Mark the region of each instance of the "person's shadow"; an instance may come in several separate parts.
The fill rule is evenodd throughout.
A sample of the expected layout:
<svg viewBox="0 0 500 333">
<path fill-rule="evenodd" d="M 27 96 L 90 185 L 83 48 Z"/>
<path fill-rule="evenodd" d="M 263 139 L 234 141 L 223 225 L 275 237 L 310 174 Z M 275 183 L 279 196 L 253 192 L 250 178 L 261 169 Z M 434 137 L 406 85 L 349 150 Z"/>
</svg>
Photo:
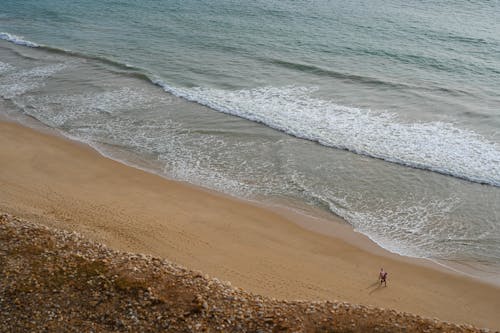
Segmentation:
<svg viewBox="0 0 500 333">
<path fill-rule="evenodd" d="M 377 281 L 367 287 L 366 289 L 372 289 L 369 292 L 370 295 L 374 293 L 375 292 L 380 291 L 386 287 L 379 282 L 381 281 Z"/>
</svg>

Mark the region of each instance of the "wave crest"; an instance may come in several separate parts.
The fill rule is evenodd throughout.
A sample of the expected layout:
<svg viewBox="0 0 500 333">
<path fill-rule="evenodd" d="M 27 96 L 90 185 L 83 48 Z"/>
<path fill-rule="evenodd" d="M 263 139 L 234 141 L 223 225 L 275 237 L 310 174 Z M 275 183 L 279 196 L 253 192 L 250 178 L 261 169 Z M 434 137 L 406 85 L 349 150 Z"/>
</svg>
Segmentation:
<svg viewBox="0 0 500 333">
<path fill-rule="evenodd" d="M 35 48 L 39 47 L 39 45 L 33 42 L 26 40 L 25 41 L 22 37 L 11 34 L 4 32 L 0 32 L 0 39 L 8 41 L 18 45 L 20 45 Z"/>
<path fill-rule="evenodd" d="M 183 98 L 209 107 L 217 111 L 237 116 L 263 124 L 297 137 L 317 142 L 326 146 L 342 149 L 406 166 L 432 171 L 479 183 L 500 186 L 500 149 L 497 144 L 488 140 L 474 131 L 457 127 L 451 123 L 429 122 L 403 123 L 395 114 L 374 112 L 369 110 L 339 105 L 327 100 L 310 97 L 315 88 L 308 88 L 291 86 L 278 88 L 271 87 L 234 91 L 200 88 L 174 88 L 157 80 L 153 82 L 163 87 L 166 91 Z"/>
</svg>

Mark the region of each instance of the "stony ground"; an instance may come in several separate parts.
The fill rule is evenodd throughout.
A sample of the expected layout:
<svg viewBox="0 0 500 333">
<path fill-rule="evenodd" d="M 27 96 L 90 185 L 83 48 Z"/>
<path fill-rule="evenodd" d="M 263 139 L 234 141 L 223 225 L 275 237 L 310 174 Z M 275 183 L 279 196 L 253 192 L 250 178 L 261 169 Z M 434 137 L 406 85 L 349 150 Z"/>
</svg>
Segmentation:
<svg viewBox="0 0 500 333">
<path fill-rule="evenodd" d="M 335 302 L 280 301 L 248 293 L 229 284 L 179 266 L 160 258 L 114 251 L 100 244 L 89 242 L 77 234 L 54 230 L 1 213 L 0 223 L 0 332 L 354 332 L 481 332 L 470 326 L 462 326 L 446 323 L 396 311 Z"/>
</svg>

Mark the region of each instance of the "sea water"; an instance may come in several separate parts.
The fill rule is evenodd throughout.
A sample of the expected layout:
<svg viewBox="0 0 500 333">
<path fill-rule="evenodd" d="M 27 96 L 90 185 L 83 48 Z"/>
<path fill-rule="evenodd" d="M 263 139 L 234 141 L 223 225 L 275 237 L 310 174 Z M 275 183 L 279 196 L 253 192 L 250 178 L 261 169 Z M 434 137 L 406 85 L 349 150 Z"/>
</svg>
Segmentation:
<svg viewBox="0 0 500 333">
<path fill-rule="evenodd" d="M 404 255 L 435 260 L 500 284 L 500 3 L 496 1 L 395 0 L 345 1 L 242 1 L 170 0 L 69 2 L 61 0 L 0 1 L 0 113 L 24 122 L 31 118 L 96 148 L 103 154 L 166 176 L 248 199 L 291 206 L 307 212 L 309 207 L 343 217 L 352 226 L 388 250 Z"/>
</svg>

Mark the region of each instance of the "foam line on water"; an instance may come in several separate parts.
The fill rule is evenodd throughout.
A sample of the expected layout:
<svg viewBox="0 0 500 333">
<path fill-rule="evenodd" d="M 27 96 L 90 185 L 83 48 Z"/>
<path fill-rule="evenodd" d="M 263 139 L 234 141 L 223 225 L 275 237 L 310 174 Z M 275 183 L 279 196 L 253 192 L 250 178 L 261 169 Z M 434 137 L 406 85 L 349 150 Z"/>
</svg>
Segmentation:
<svg viewBox="0 0 500 333">
<path fill-rule="evenodd" d="M 5 69 L 6 74 L 0 77 L 0 97 L 8 99 L 24 94 L 27 92 L 40 87 L 44 85 L 46 79 L 66 68 L 68 64 L 62 63 L 54 64 L 40 66 L 28 69 L 17 69 L 13 66 L 6 64 Z"/>
<path fill-rule="evenodd" d="M 343 200 L 328 198 L 327 201 L 332 212 L 348 221 L 356 231 L 363 233 L 380 246 L 394 253 L 406 256 L 421 258 L 452 258 L 459 254 L 463 248 L 454 246 L 450 243 L 445 245 L 442 240 L 451 240 L 459 238 L 466 238 L 475 233 L 475 229 L 471 226 L 449 223 L 439 223 L 459 204 L 457 198 L 439 199 L 424 198 L 418 202 L 409 202 L 392 207 L 381 202 L 381 208 L 373 210 L 357 210 L 346 204 L 348 208 L 342 207 Z M 472 244 L 463 244 L 464 248 Z"/>
<path fill-rule="evenodd" d="M 329 101 L 311 97 L 312 88 L 296 87 L 266 87 L 246 90 L 232 91 L 218 89 L 174 87 L 145 73 L 154 84 L 161 86 L 164 90 L 177 96 L 209 107 L 217 111 L 237 116 L 263 124 L 297 137 L 317 142 L 326 146 L 337 148 L 407 166 L 436 172 L 479 183 L 500 186 L 500 149 L 497 143 L 492 142 L 471 130 L 460 128 L 450 123 L 440 122 L 427 122 L 405 123 L 399 120 L 394 114 L 367 110 L 339 105 Z M 39 47 L 39 45 L 8 33 L 2 32 L 0 38 L 28 47 Z M 76 56 L 84 56 L 65 50 L 46 48 L 50 51 L 62 52 Z M 18 87 L 14 93 L 23 92 L 24 88 Z M 108 61 L 118 66 L 114 61 L 103 59 L 95 59 L 101 61 Z"/>
<path fill-rule="evenodd" d="M 39 45 L 33 42 L 23 39 L 23 37 L 18 36 L 4 32 L 0 32 L 0 39 L 8 41 L 18 45 L 20 45 L 35 48 L 39 47 Z"/>
<path fill-rule="evenodd" d="M 23 113 L 38 120 L 51 127 L 63 130 L 67 134 L 92 146 L 108 157 L 113 156 L 113 149 L 122 147 L 139 154 L 147 154 L 161 166 L 156 172 L 164 176 L 210 188 L 229 194 L 245 196 L 243 192 L 252 190 L 236 177 L 229 176 L 217 166 L 225 157 L 214 160 L 208 157 L 214 155 L 199 147 L 206 147 L 221 152 L 224 144 L 215 136 L 193 138 L 180 124 L 170 119 L 145 119 L 139 120 L 128 114 L 128 110 L 147 109 L 154 106 L 146 91 L 130 89 L 126 87 L 110 91 L 85 93 L 73 95 L 24 96 L 23 100 L 16 103 Z M 154 103 L 168 103 L 168 96 L 161 93 Z"/>
<path fill-rule="evenodd" d="M 172 87 L 159 80 L 152 80 L 156 84 L 162 86 L 164 90 L 175 95 L 206 106 L 218 111 L 261 123 L 294 136 L 317 142 L 326 146 L 337 148 L 407 166 L 436 172 L 479 183 L 500 186 L 500 148 L 497 143 L 491 142 L 474 131 L 458 127 L 450 123 L 440 122 L 424 122 L 404 123 L 395 114 L 339 105 L 333 102 L 312 97 L 315 88 L 297 87 L 293 86 L 283 87 L 266 87 L 247 90 L 230 91 L 226 90 L 201 88 L 178 88 Z"/>
</svg>

